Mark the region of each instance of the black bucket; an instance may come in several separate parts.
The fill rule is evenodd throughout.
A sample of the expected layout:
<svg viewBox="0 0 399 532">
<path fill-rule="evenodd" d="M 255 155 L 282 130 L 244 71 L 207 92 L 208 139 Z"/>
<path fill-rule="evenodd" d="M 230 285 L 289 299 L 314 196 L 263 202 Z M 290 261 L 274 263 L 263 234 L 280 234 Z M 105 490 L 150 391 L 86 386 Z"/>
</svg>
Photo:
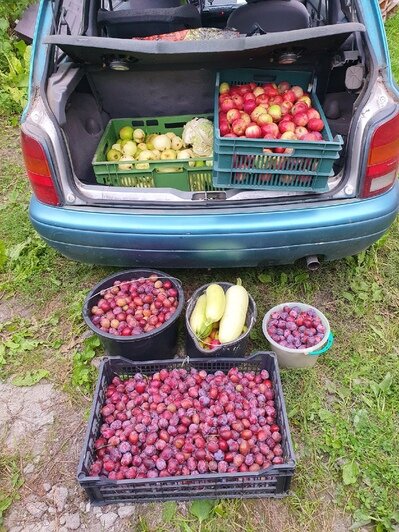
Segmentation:
<svg viewBox="0 0 399 532">
<path fill-rule="evenodd" d="M 245 324 L 247 328 L 246 332 L 242 334 L 239 338 L 231 342 L 223 344 L 211 350 L 203 349 L 190 326 L 190 318 L 198 299 L 206 290 L 210 284 L 208 284 L 197 289 L 188 302 L 185 316 L 187 333 L 186 340 L 186 349 L 188 357 L 197 357 L 201 356 L 208 357 L 240 357 L 245 356 L 249 341 L 249 336 L 257 317 L 257 310 L 255 302 L 249 293 L 249 302 Z M 234 284 L 225 282 L 212 283 L 213 284 L 219 284 L 225 292 Z"/>
<path fill-rule="evenodd" d="M 179 280 L 163 272 L 155 270 L 128 270 L 108 277 L 95 286 L 85 299 L 83 310 L 83 318 L 88 326 L 100 339 L 107 354 L 111 356 L 122 356 L 134 361 L 165 359 L 173 358 L 177 353 L 178 320 L 184 305 L 184 293 Z M 160 327 L 149 332 L 134 336 L 117 336 L 103 331 L 93 324 L 90 318 L 90 308 L 96 304 L 102 296 L 101 291 L 113 286 L 114 281 L 128 281 L 142 277 L 147 278 L 153 274 L 157 275 L 161 279 L 167 279 L 178 292 L 178 305 L 172 317 Z"/>
</svg>

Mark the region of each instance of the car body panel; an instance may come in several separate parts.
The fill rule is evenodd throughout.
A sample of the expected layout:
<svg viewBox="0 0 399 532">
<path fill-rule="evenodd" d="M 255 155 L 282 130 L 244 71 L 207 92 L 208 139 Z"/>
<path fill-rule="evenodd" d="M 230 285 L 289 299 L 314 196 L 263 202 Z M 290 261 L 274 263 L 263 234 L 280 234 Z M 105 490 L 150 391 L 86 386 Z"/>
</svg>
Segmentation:
<svg viewBox="0 0 399 532">
<path fill-rule="evenodd" d="M 70 258 L 84 262 L 124 266 L 157 264 L 163 267 L 225 267 L 291 263 L 309 255 L 319 255 L 331 260 L 354 254 L 366 248 L 383 235 L 396 217 L 399 201 L 399 182 L 390 191 L 382 195 L 368 200 L 344 201 L 328 205 L 256 212 L 227 213 L 223 214 L 205 213 L 198 215 L 181 213 L 150 214 L 80 209 L 52 207 L 44 205 L 33 198 L 30 207 L 31 220 L 38 233 L 51 245 Z"/>
</svg>

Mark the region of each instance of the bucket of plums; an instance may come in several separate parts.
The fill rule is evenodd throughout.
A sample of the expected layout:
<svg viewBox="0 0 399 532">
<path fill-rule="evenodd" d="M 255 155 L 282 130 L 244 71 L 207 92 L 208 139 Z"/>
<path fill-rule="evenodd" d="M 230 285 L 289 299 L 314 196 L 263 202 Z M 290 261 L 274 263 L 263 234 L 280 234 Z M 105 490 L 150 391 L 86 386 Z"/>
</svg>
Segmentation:
<svg viewBox="0 0 399 532">
<path fill-rule="evenodd" d="M 325 353 L 332 347 L 334 339 L 326 316 L 319 310 L 312 306 L 296 302 L 289 302 L 274 307 L 266 313 L 262 325 L 263 332 L 277 356 L 281 368 L 300 368 L 314 366 L 319 356 Z"/>
<path fill-rule="evenodd" d="M 85 299 L 83 310 L 83 316 L 86 323 L 93 332 L 98 335 L 107 354 L 111 356 L 123 356 L 131 360 L 149 360 L 170 358 L 176 355 L 177 349 L 178 320 L 184 305 L 184 293 L 179 280 L 163 272 L 154 270 L 136 270 L 121 272 L 108 277 L 95 286 Z"/>
</svg>

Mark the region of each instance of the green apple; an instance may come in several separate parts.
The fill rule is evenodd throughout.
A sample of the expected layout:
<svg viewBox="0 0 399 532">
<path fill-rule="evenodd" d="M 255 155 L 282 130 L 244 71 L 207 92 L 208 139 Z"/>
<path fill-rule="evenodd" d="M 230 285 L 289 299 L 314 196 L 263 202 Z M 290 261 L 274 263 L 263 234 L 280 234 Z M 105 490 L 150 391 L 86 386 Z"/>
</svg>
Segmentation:
<svg viewBox="0 0 399 532">
<path fill-rule="evenodd" d="M 203 161 L 196 161 L 195 166 L 198 167 L 203 167 L 205 166 L 205 162 Z"/>
<path fill-rule="evenodd" d="M 123 151 L 124 155 L 129 156 L 134 156 L 137 151 L 137 146 L 135 142 L 131 141 L 127 141 L 125 145 L 123 147 Z"/>
<path fill-rule="evenodd" d="M 121 159 L 122 155 L 123 154 L 119 151 L 115 149 L 112 149 L 107 152 L 107 160 L 110 161 L 117 161 Z"/>
<path fill-rule="evenodd" d="M 174 136 L 171 140 L 171 148 L 176 151 L 180 150 L 183 146 L 183 140 L 178 136 Z"/>
<path fill-rule="evenodd" d="M 154 138 L 158 135 L 154 134 L 151 134 L 147 136 L 146 141 L 147 148 L 150 150 L 153 150 L 154 148 L 153 142 Z"/>
<path fill-rule="evenodd" d="M 122 164 L 120 164 L 118 165 L 118 169 L 123 171 L 130 170 L 133 168 L 133 165 L 131 161 L 132 159 L 129 157 L 125 157 L 122 157 L 119 162 L 122 163 L 122 161 L 130 161 Z"/>
<path fill-rule="evenodd" d="M 144 150 L 142 151 L 141 151 L 138 157 L 138 160 L 141 161 L 146 161 L 151 160 L 153 159 L 153 155 L 152 151 L 148 150 Z"/>
<path fill-rule="evenodd" d="M 134 131 L 132 127 L 130 126 L 125 126 L 119 131 L 119 135 L 122 140 L 131 140 L 133 139 Z"/>
<path fill-rule="evenodd" d="M 133 133 L 133 139 L 138 143 L 143 142 L 145 138 L 145 132 L 141 129 L 135 129 Z"/>
<path fill-rule="evenodd" d="M 161 153 L 161 160 L 172 160 L 176 159 L 176 152 L 172 149 L 167 149 Z"/>
<path fill-rule="evenodd" d="M 144 162 L 136 164 L 136 169 L 139 170 L 149 170 L 150 166 L 148 162 L 147 163 Z"/>
<path fill-rule="evenodd" d="M 192 156 L 192 151 L 189 149 L 185 149 L 180 151 L 177 153 L 177 159 L 190 159 Z M 194 164 L 195 166 L 195 163 Z"/>
<path fill-rule="evenodd" d="M 120 143 L 116 143 L 112 145 L 112 149 L 122 152 L 122 147 Z"/>
</svg>

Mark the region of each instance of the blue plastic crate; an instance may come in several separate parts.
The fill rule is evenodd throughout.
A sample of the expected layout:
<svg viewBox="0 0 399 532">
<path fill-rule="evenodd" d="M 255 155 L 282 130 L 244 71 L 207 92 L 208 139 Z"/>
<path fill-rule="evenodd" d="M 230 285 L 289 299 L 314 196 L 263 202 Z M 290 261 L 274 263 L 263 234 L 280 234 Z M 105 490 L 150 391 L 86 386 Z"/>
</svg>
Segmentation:
<svg viewBox="0 0 399 532">
<path fill-rule="evenodd" d="M 328 178 L 333 174 L 333 163 L 338 159 L 343 143 L 342 136 L 333 137 L 325 116 L 315 91 L 312 72 L 276 70 L 234 69 L 222 71 L 217 74 L 214 107 L 214 166 L 213 183 L 216 187 L 273 190 L 283 189 L 322 192 L 326 191 Z M 230 138 L 221 137 L 219 130 L 219 83 L 240 84 L 254 82 L 261 84 L 271 82 L 279 83 L 286 80 L 292 85 L 299 85 L 307 92 L 311 92 L 312 105 L 319 113 L 325 124 L 322 141 L 281 140 Z M 290 148 L 289 152 L 281 154 L 266 152 L 277 147 Z"/>
</svg>

